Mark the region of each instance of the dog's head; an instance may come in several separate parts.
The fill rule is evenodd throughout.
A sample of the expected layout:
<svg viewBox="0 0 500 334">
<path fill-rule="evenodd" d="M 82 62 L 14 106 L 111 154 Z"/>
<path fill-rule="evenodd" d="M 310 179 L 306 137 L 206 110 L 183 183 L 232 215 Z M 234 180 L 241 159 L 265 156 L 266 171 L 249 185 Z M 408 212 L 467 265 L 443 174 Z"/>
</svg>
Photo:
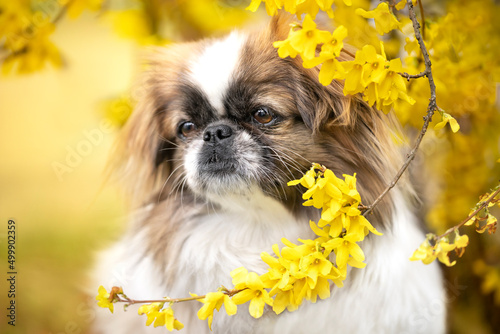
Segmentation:
<svg viewBox="0 0 500 334">
<path fill-rule="evenodd" d="M 365 203 L 371 202 L 385 187 L 398 160 L 393 152 L 385 115 L 370 107 L 358 96 L 343 96 L 341 83 L 337 81 L 326 87 L 317 82 L 319 68 L 303 69 L 300 59 L 280 59 L 272 42 L 286 39 L 289 29 L 289 18 L 275 17 L 264 31 L 248 33 L 233 32 L 226 38 L 174 45 L 157 51 L 151 60 L 137 108 L 126 125 L 121 142 L 121 170 L 130 186 L 133 206 L 161 201 L 170 196 L 199 197 L 214 203 L 223 203 L 227 196 L 250 196 L 257 191 L 281 201 L 292 210 L 300 209 L 301 197 L 297 190 L 286 186 L 287 181 L 298 178 L 315 162 L 325 165 L 339 175 L 357 173 L 360 192 Z M 376 214 L 379 220 L 383 209 L 381 205 Z"/>
</svg>

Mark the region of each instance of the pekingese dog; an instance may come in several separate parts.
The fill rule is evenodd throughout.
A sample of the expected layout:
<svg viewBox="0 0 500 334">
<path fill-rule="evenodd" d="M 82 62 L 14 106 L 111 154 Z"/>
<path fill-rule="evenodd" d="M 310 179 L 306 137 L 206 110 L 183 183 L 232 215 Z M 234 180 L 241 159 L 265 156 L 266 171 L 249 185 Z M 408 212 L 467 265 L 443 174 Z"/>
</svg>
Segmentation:
<svg viewBox="0 0 500 334">
<path fill-rule="evenodd" d="M 127 188 L 133 211 L 128 231 L 115 246 L 103 254 L 97 269 L 97 284 L 122 286 L 129 297 L 136 299 L 156 299 L 164 297 L 186 297 L 191 292 L 201 295 L 215 290 L 221 285 L 232 288 L 230 272 L 241 266 L 261 274 L 267 269 L 259 255 L 285 237 L 290 240 L 313 238 L 308 221 L 318 219 L 319 210 L 303 207 L 300 189 L 286 186 L 287 181 L 300 178 L 313 162 L 327 166 L 338 175 L 357 173 L 359 191 L 365 204 L 371 203 L 390 182 L 401 162 L 401 154 L 392 142 L 392 118 L 369 106 L 360 96 L 344 96 L 342 83 L 337 81 L 326 87 L 317 82 L 319 68 L 304 69 L 299 59 L 280 59 L 272 43 L 287 38 L 290 21 L 289 17 L 277 16 L 264 30 L 247 32 L 236 31 L 223 38 L 175 45 L 158 50 L 152 57 L 141 89 L 144 93 L 120 138 L 118 175 Z M 297 311 L 277 315 L 268 308 L 260 319 L 253 319 L 243 306 L 235 317 L 219 312 L 214 315 L 213 333 L 443 333 L 445 329 L 445 294 L 441 275 L 437 264 L 426 266 L 408 259 L 425 237 L 412 210 L 412 186 L 403 178 L 367 218 L 384 236 L 368 237 L 362 243 L 366 256 L 366 269 L 352 269 L 343 289 L 332 286 L 331 297 L 316 303 L 304 302 Z M 142 333 L 163 331 L 145 326 L 145 317 L 139 317 L 133 305 L 125 314 L 117 304 L 114 315 L 103 309 L 98 310 L 96 330 L 102 333 Z M 207 324 L 196 317 L 200 302 L 174 304 L 173 308 L 186 333 L 210 333 Z"/>
</svg>

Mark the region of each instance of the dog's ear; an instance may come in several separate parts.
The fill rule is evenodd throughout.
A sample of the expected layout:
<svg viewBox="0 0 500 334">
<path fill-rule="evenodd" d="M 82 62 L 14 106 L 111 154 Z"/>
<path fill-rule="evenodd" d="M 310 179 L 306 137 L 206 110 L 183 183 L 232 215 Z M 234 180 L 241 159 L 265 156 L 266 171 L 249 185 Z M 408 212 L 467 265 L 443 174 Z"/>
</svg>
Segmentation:
<svg viewBox="0 0 500 334">
<path fill-rule="evenodd" d="M 167 150 L 160 136 L 159 122 L 157 121 L 156 110 L 152 97 L 147 94 L 138 101 L 131 116 L 127 121 L 117 139 L 111 172 L 116 181 L 123 185 L 133 207 L 139 207 L 145 204 L 155 192 L 156 185 L 160 174 L 168 173 L 168 164 L 163 164 L 164 161 L 169 159 L 172 150 Z"/>
<path fill-rule="evenodd" d="M 133 207 L 138 207 L 157 199 L 159 192 L 172 169 L 172 160 L 176 146 L 174 142 L 176 131 L 174 127 L 175 120 L 172 120 L 168 114 L 168 106 L 174 94 L 174 84 L 177 80 L 179 69 L 185 60 L 186 45 L 177 45 L 172 47 L 152 49 L 144 56 L 146 69 L 137 81 L 133 96 L 137 101 L 136 107 L 119 135 L 115 148 L 114 161 L 111 166 L 111 174 L 120 184 L 124 185 Z"/>
</svg>

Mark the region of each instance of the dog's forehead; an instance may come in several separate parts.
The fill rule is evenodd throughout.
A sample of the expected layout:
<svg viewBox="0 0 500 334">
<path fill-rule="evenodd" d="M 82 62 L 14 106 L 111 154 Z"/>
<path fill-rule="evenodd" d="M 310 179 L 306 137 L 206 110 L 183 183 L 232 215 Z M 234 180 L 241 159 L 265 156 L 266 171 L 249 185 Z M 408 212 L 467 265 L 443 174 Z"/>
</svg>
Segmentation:
<svg viewBox="0 0 500 334">
<path fill-rule="evenodd" d="M 224 107 L 223 98 L 228 89 L 236 71 L 241 58 L 241 54 L 246 40 L 246 36 L 240 32 L 234 31 L 223 39 L 216 40 L 204 48 L 198 57 L 192 59 L 190 68 L 188 75 L 194 84 L 195 83 L 208 99 L 210 104 L 220 115 L 224 115 Z"/>
</svg>

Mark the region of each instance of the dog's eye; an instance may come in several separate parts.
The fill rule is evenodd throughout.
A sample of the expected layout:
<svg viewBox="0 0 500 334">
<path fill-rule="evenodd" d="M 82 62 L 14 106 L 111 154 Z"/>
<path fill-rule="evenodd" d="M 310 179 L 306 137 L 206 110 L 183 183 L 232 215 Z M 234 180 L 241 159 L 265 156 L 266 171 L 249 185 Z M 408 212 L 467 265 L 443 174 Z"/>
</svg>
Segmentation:
<svg viewBox="0 0 500 334">
<path fill-rule="evenodd" d="M 197 126 L 192 122 L 187 121 L 189 122 L 184 122 L 180 124 L 178 131 L 179 135 L 182 137 L 187 138 L 193 135 L 195 132 L 197 128 Z"/>
<path fill-rule="evenodd" d="M 272 112 L 268 110 L 268 109 L 264 107 L 260 107 L 254 112 L 253 117 L 258 123 L 263 124 L 267 124 L 271 122 L 274 118 Z"/>
</svg>

